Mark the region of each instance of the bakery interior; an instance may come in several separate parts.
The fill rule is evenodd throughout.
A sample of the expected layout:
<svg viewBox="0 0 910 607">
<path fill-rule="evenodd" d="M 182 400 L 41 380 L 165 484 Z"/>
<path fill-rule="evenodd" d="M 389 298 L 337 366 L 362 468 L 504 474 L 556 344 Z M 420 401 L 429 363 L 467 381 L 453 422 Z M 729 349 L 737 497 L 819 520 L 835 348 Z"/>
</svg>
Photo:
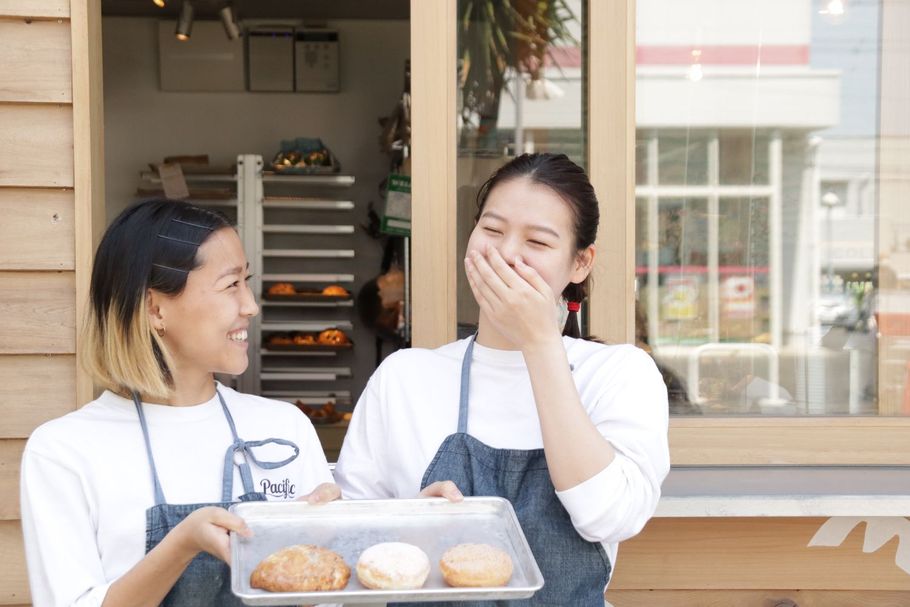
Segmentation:
<svg viewBox="0 0 910 607">
<path fill-rule="evenodd" d="M 203 1 L 103 0 L 102 7 L 106 216 L 108 222 L 133 201 L 166 194 L 221 211 L 237 224 L 254 276 L 251 281 L 261 307 L 250 335 L 250 367 L 243 376 L 219 378 L 237 389 L 295 403 L 313 420 L 330 462 L 337 456 L 353 406 L 380 359 L 410 342 L 407 302 L 408 240 L 400 222 L 383 222 L 390 175 L 409 175 L 409 0 L 282 2 L 269 0 Z"/>
</svg>

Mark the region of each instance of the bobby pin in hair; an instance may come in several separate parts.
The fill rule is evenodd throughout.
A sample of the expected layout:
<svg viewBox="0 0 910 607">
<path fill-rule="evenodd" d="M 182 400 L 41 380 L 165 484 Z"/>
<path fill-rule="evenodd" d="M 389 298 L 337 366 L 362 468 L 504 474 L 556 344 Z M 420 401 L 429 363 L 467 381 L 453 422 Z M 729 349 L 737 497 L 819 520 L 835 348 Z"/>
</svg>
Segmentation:
<svg viewBox="0 0 910 607">
<path fill-rule="evenodd" d="M 171 270 L 183 273 L 188 273 L 188 270 L 180 269 L 165 265 L 154 263 L 153 262 L 152 266 L 168 270 Z"/>
<path fill-rule="evenodd" d="M 212 227 L 201 225 L 175 218 L 174 217 L 171 221 L 179 223 L 185 225 L 208 231 L 212 231 L 214 228 Z"/>
<path fill-rule="evenodd" d="M 169 236 L 162 234 L 158 234 L 157 237 L 184 244 L 197 247 L 202 243 L 191 241 Z"/>
</svg>

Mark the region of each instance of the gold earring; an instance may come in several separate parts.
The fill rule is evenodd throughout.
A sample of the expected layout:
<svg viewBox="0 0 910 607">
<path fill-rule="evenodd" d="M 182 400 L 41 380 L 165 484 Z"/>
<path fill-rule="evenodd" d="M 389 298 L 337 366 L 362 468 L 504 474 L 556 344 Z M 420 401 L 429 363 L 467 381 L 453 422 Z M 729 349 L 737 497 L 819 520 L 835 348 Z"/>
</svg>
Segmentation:
<svg viewBox="0 0 910 607">
<path fill-rule="evenodd" d="M 163 338 L 165 334 L 165 328 L 163 327 L 156 329 L 158 336 Z"/>
</svg>

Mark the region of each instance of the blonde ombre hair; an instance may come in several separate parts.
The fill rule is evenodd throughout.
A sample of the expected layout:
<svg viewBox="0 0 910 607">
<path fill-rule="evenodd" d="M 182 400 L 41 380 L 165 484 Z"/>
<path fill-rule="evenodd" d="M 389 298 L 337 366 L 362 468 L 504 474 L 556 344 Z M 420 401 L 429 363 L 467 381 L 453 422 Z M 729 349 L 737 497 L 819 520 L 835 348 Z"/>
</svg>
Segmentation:
<svg viewBox="0 0 910 607">
<path fill-rule="evenodd" d="M 231 225 L 223 215 L 184 202 L 156 199 L 134 204 L 118 216 L 107 229 L 96 252 L 90 288 L 90 305 L 82 330 L 82 364 L 98 385 L 122 395 L 137 393 L 143 397 L 166 402 L 173 393 L 173 358 L 150 322 L 148 295 L 151 289 L 173 297 L 179 295 L 185 287 L 188 274 L 199 265 L 198 249 L 213 232 Z"/>
<path fill-rule="evenodd" d="M 82 362 L 97 384 L 107 389 L 123 395 L 128 395 L 133 391 L 156 400 L 166 400 L 172 395 L 173 387 L 170 371 L 173 367 L 173 361 L 164 343 L 150 325 L 146 298 L 141 300 L 133 315 L 134 322 L 128 325 L 121 323 L 112 305 L 103 317 L 98 317 L 90 310 L 83 328 L 83 343 Z"/>
</svg>

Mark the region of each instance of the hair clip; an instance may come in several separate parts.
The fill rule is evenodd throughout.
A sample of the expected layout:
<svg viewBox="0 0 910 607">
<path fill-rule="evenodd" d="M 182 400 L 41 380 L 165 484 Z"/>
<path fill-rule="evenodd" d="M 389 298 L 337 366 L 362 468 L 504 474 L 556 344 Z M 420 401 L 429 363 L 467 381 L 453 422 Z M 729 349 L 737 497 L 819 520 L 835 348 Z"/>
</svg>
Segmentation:
<svg viewBox="0 0 910 607">
<path fill-rule="evenodd" d="M 152 266 L 168 270 L 170 270 L 188 274 L 189 271 L 187 270 L 176 268 L 162 264 L 152 263 Z"/>
<path fill-rule="evenodd" d="M 195 247 L 200 246 L 200 243 L 186 240 L 162 234 L 158 234 L 157 237 L 172 241 L 177 242 Z"/>
<path fill-rule="evenodd" d="M 201 225 L 175 218 L 170 221 L 179 223 L 185 225 L 208 231 L 212 231 L 213 229 L 212 227 Z"/>
</svg>

